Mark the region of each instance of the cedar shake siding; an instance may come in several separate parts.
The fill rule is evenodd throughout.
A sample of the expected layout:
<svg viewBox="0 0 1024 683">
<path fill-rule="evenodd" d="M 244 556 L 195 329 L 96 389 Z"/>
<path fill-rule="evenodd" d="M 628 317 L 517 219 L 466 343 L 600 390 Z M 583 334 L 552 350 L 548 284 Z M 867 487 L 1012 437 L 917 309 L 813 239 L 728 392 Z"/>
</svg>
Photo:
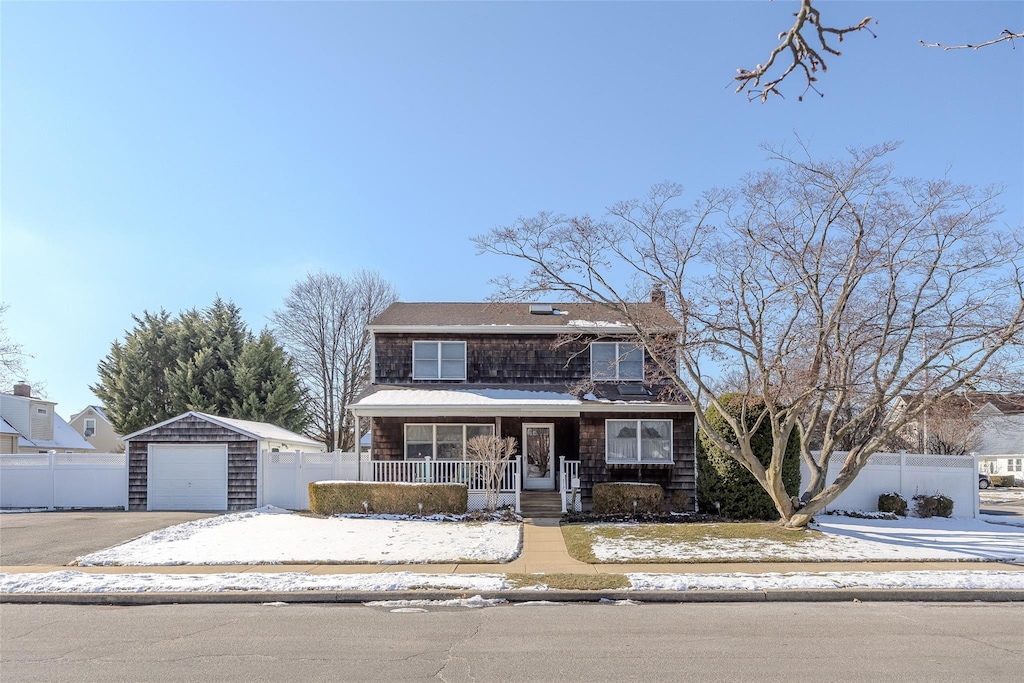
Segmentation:
<svg viewBox="0 0 1024 683">
<path fill-rule="evenodd" d="M 129 510 L 147 510 L 148 445 L 152 443 L 175 444 L 217 444 L 226 443 L 228 448 L 228 490 L 227 509 L 231 511 L 251 509 L 257 506 L 257 440 L 193 416 L 189 416 L 132 438 L 128 445 L 129 473 Z"/>
<path fill-rule="evenodd" d="M 692 413 L 583 413 L 579 419 L 579 444 L 580 474 L 583 504 L 586 510 L 592 503 L 593 484 L 605 482 L 632 482 L 655 483 L 661 485 L 667 496 L 680 492 L 690 495 L 690 510 L 695 499 L 695 460 L 694 417 Z M 605 421 L 609 419 L 671 419 L 673 423 L 673 464 L 607 463 L 605 458 L 606 442 Z"/>
<path fill-rule="evenodd" d="M 571 341 L 556 347 L 557 334 L 518 334 L 514 335 L 386 333 L 377 332 L 375 336 L 375 383 L 416 385 L 431 384 L 539 384 L 568 383 L 590 378 L 591 373 L 589 343 L 601 339 L 612 340 L 616 337 L 600 338 L 596 337 Z M 413 341 L 466 341 L 466 380 L 413 380 Z"/>
</svg>

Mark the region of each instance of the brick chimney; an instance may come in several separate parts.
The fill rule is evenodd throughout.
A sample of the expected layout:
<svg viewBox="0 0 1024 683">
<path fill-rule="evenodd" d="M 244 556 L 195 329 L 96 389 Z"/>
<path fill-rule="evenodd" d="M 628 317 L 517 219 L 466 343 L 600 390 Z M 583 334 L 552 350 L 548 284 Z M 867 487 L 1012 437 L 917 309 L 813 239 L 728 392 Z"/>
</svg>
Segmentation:
<svg viewBox="0 0 1024 683">
<path fill-rule="evenodd" d="M 650 295 L 650 299 L 651 303 L 660 305 L 662 308 L 666 307 L 666 294 L 663 288 L 659 285 L 655 285 L 652 289 Z"/>
<path fill-rule="evenodd" d="M 31 387 L 29 384 L 22 382 L 18 382 L 13 385 L 13 395 L 16 396 L 30 398 L 31 396 Z"/>
</svg>

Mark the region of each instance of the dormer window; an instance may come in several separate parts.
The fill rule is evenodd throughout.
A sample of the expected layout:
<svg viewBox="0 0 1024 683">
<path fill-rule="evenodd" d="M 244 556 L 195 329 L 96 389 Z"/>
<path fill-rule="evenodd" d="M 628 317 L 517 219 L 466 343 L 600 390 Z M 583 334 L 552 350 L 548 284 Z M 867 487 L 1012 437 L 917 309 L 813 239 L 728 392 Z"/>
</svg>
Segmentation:
<svg viewBox="0 0 1024 683">
<path fill-rule="evenodd" d="M 642 381 L 644 373 L 644 351 L 637 344 L 629 342 L 592 342 L 591 347 L 591 379 L 601 381 Z"/>
<path fill-rule="evenodd" d="M 83 436 L 87 438 L 95 435 L 96 429 L 96 418 L 86 418 L 84 421 L 84 425 Z"/>
<path fill-rule="evenodd" d="M 413 380 L 466 380 L 466 342 L 458 341 L 444 341 L 440 342 L 414 341 L 413 346 Z"/>
</svg>

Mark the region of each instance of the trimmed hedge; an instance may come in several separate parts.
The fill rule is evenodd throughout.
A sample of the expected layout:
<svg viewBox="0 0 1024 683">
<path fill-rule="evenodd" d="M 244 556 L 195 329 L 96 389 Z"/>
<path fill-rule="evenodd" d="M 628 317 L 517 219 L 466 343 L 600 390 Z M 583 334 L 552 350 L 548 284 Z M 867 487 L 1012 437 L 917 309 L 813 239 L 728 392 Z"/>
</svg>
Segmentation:
<svg viewBox="0 0 1024 683">
<path fill-rule="evenodd" d="M 919 517 L 926 518 L 935 516 L 942 517 L 951 517 L 953 511 L 954 503 L 952 499 L 942 494 L 928 495 L 921 494 L 913 496 L 915 514 Z"/>
<path fill-rule="evenodd" d="M 1015 484 L 1015 475 L 1010 474 L 1008 475 L 988 475 L 991 485 L 995 487 L 1013 487 Z"/>
<path fill-rule="evenodd" d="M 664 492 L 661 486 L 656 484 L 642 484 L 615 482 L 596 483 L 593 488 L 593 513 L 598 514 L 614 514 L 657 513 L 665 511 Z"/>
<path fill-rule="evenodd" d="M 367 511 L 362 503 L 366 502 L 369 512 L 381 514 L 461 514 L 468 511 L 468 486 L 460 483 L 444 484 L 429 483 L 417 484 L 355 482 L 311 482 L 309 486 L 310 511 L 315 514 L 328 515 L 343 513 L 363 513 Z"/>
<path fill-rule="evenodd" d="M 697 496 L 700 510 L 707 513 L 719 511 L 725 518 L 779 520 L 779 514 L 771 498 L 750 472 L 719 448 L 701 432 L 697 440 Z M 795 429 L 791 434 L 785 453 L 782 468 L 783 485 L 790 498 L 799 494 L 800 476 L 799 435 Z M 744 399 L 748 407 L 748 426 L 752 426 L 763 404 L 763 399 L 746 397 L 740 394 L 726 394 L 719 399 L 731 415 L 737 418 L 741 415 Z M 770 463 L 773 443 L 770 424 L 765 420 L 751 439 L 752 450 L 765 467 Z M 712 406 L 706 412 L 707 419 L 731 444 L 739 443 L 722 415 Z"/>
<path fill-rule="evenodd" d="M 879 512 L 887 512 L 906 517 L 908 506 L 907 502 L 898 492 L 879 494 L 877 506 Z"/>
</svg>

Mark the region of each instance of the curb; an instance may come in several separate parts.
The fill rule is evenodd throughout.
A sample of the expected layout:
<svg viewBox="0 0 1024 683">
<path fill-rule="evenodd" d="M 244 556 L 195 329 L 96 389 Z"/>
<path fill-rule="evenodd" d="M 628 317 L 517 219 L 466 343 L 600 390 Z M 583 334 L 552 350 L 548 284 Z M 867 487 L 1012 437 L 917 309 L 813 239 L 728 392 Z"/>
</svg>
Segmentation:
<svg viewBox="0 0 1024 683">
<path fill-rule="evenodd" d="M 1024 602 L 1024 590 L 962 589 L 791 589 L 784 590 L 616 591 L 528 590 L 488 591 L 441 591 L 431 590 L 372 592 L 356 591 L 230 592 L 50 593 L 13 593 L 0 596 L 0 604 L 36 604 L 142 606 L 182 604 L 258 604 L 272 602 L 283 602 L 293 604 L 356 604 L 387 600 L 454 600 L 476 595 L 486 599 L 502 599 L 512 603 L 543 601 L 556 602 L 594 603 L 602 600 L 630 600 L 648 603 L 848 602 Z"/>
</svg>

